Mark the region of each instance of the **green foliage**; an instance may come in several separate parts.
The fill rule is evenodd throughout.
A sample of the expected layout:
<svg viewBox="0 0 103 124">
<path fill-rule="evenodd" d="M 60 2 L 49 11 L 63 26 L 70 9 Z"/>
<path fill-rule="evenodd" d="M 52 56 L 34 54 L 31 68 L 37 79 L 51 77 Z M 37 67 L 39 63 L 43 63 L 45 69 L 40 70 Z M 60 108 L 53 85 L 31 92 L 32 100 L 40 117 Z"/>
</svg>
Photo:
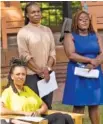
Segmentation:
<svg viewBox="0 0 103 124">
<path fill-rule="evenodd" d="M 74 14 L 77 10 L 81 10 L 81 5 L 80 1 L 72 1 L 71 10 L 72 8 L 72 14 Z"/>
<path fill-rule="evenodd" d="M 42 8 L 48 8 L 49 7 L 49 3 L 47 2 L 42 2 Z"/>
<path fill-rule="evenodd" d="M 21 7 L 24 12 L 24 9 L 27 3 L 23 1 L 21 1 Z"/>
</svg>

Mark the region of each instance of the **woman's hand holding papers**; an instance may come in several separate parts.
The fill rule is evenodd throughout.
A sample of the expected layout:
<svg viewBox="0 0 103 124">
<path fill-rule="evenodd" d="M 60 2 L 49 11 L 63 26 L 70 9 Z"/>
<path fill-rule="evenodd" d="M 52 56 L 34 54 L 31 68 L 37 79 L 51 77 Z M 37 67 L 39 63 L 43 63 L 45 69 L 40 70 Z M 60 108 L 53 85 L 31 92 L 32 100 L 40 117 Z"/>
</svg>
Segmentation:
<svg viewBox="0 0 103 124">
<path fill-rule="evenodd" d="M 50 79 L 49 71 L 47 67 L 44 67 L 43 70 L 44 74 L 44 78 L 46 81 L 47 83 Z"/>
<path fill-rule="evenodd" d="M 99 64 L 99 63 L 98 59 L 91 59 L 91 62 L 90 63 L 96 68 Z"/>
<path fill-rule="evenodd" d="M 94 69 L 95 67 L 91 64 L 87 64 L 86 67 L 86 68 L 90 70 L 88 72 L 92 70 L 90 69 Z"/>
</svg>

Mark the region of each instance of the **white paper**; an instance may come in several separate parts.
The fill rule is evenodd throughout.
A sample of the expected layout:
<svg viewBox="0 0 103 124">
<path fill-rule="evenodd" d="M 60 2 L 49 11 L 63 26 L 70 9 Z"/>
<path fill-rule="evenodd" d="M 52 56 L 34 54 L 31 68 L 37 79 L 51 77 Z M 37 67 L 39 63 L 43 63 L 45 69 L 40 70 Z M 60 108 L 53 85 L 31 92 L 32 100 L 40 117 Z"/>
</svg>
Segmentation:
<svg viewBox="0 0 103 124">
<path fill-rule="evenodd" d="M 55 75 L 55 74 L 54 70 L 50 75 L 50 79 L 47 83 L 45 80 L 46 79 L 43 79 L 39 81 L 38 80 L 37 86 L 38 84 L 39 95 L 41 98 L 47 95 L 51 92 L 57 89 L 58 87 Z"/>
<path fill-rule="evenodd" d="M 90 78 L 98 78 L 99 76 L 99 70 L 95 69 L 93 69 L 89 71 L 89 69 L 77 67 L 75 67 L 75 69 L 74 74 L 80 76 Z"/>
<path fill-rule="evenodd" d="M 15 119 L 23 120 L 26 121 L 39 122 L 43 120 L 45 118 L 39 117 L 32 117 L 28 116 L 24 116 L 22 117 L 16 117 Z"/>
</svg>

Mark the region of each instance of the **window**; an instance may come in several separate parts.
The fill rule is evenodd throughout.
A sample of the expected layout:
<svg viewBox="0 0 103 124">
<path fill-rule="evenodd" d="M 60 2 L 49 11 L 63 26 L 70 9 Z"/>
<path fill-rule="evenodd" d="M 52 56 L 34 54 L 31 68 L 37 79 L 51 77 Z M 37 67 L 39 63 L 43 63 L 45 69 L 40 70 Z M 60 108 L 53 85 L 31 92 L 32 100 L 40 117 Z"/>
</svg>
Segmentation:
<svg viewBox="0 0 103 124">
<path fill-rule="evenodd" d="M 61 24 L 62 24 L 63 18 L 63 10 L 62 12 L 63 9 L 62 2 L 58 2 L 54 1 L 55 2 L 41 2 L 42 13 L 43 19 L 42 20 L 42 24 L 52 27 L 50 26 L 57 26 Z"/>
</svg>

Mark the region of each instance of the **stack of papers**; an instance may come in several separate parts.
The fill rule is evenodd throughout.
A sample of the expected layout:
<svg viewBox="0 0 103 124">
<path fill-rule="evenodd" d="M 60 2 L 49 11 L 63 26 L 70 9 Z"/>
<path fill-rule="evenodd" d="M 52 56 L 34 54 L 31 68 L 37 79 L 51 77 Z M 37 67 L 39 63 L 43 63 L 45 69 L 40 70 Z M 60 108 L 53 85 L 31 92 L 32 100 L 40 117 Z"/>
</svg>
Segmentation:
<svg viewBox="0 0 103 124">
<path fill-rule="evenodd" d="M 22 117 L 18 116 L 20 117 L 11 117 L 11 118 L 23 121 L 32 122 L 40 122 L 46 118 L 39 117 L 35 117 L 27 116 L 20 116 Z M 4 118 L 7 123 L 9 123 L 9 119 L 6 119 Z"/>
<path fill-rule="evenodd" d="M 47 83 L 45 80 L 46 79 L 43 79 L 37 82 L 39 93 L 39 95 L 41 98 L 47 95 L 51 92 L 57 89 L 58 87 L 55 75 L 55 74 L 54 70 L 50 75 L 50 79 Z"/>
<path fill-rule="evenodd" d="M 99 76 L 99 70 L 95 69 L 92 69 L 90 70 L 86 68 L 75 67 L 75 69 L 74 74 L 80 76 L 90 78 L 98 78 Z"/>
<path fill-rule="evenodd" d="M 30 122 L 28 121 L 33 122 L 39 122 L 45 119 L 41 117 L 33 117 L 29 116 L 25 116 L 23 117 L 18 117 L 14 118 L 17 119 L 26 121 Z"/>
</svg>

